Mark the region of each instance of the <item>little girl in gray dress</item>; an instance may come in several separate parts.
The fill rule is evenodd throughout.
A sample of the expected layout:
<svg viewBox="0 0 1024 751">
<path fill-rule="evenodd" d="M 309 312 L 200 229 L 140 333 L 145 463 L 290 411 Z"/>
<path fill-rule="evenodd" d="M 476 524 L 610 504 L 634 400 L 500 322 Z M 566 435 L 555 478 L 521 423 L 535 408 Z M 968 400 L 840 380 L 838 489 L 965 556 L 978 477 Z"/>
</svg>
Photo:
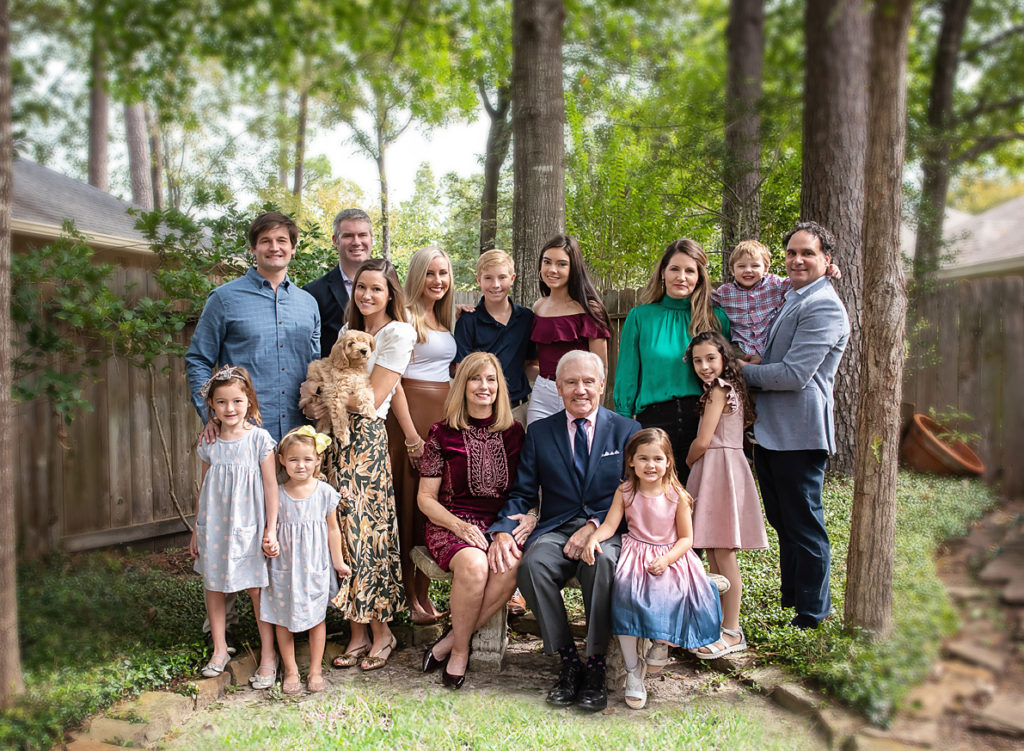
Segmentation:
<svg viewBox="0 0 1024 751">
<path fill-rule="evenodd" d="M 341 533 L 337 518 L 340 494 L 328 484 L 317 479 L 322 455 L 332 440 L 307 425 L 291 431 L 282 438 L 278 451 L 284 482 L 279 488 L 280 506 L 277 529 L 280 554 L 271 561 L 269 585 L 263 589 L 264 619 L 274 624 L 284 667 L 283 694 L 299 693 L 301 686 L 294 650 L 294 633 L 309 631 L 310 664 L 307 685 L 310 692 L 322 691 L 326 686 L 322 676 L 322 661 L 326 637 L 325 619 L 329 599 L 339 591 L 335 575 L 343 578 L 351 573 L 343 558 Z"/>
<path fill-rule="evenodd" d="M 196 560 L 194 570 L 202 575 L 214 649 L 211 658 L 201 672 L 207 677 L 215 677 L 223 672 L 229 660 L 225 635 L 225 594 L 247 589 L 252 600 L 261 642 L 261 664 L 276 669 L 272 629 L 260 616 L 260 591 L 268 582 L 266 558 L 277 555 L 276 531 L 278 507 L 278 494 L 273 453 L 274 442 L 269 433 L 258 426 L 261 422 L 257 398 L 248 372 L 243 367 L 225 366 L 217 371 L 201 389 L 211 416 L 219 427 L 219 436 L 211 443 L 198 444 L 197 454 L 203 462 L 202 479 L 195 526 L 190 543 L 190 552 Z"/>
</svg>

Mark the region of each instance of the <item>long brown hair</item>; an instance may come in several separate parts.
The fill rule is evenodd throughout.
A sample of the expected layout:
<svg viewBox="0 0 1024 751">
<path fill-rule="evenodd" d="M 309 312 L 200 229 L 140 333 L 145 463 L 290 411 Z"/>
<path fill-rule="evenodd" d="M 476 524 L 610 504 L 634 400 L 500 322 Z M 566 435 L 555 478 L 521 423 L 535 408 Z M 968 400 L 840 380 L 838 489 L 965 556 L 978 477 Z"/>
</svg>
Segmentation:
<svg viewBox="0 0 1024 751">
<path fill-rule="evenodd" d="M 664 273 L 672 258 L 678 253 L 682 253 L 696 262 L 698 274 L 697 284 L 690 296 L 691 312 L 689 331 L 690 337 L 702 331 L 721 331 L 721 326 L 712 309 L 712 291 L 707 269 L 707 257 L 702 248 L 695 240 L 683 238 L 669 244 L 640 296 L 642 304 L 659 302 L 665 295 Z"/>
<path fill-rule="evenodd" d="M 705 331 L 695 336 L 691 341 L 686 351 L 685 358 L 693 366 L 692 354 L 695 346 L 705 343 L 710 343 L 716 347 L 722 359 L 723 367 L 720 377 L 731 385 L 738 396 L 743 409 L 744 423 L 745 428 L 753 425 L 756 419 L 756 415 L 754 403 L 738 363 L 738 353 L 731 343 L 719 332 Z M 706 400 L 702 398 L 699 402 L 699 413 L 703 415 Z"/>
<path fill-rule="evenodd" d="M 539 252 L 537 265 L 539 278 L 544 256 L 547 250 L 555 248 L 563 250 L 569 256 L 569 276 L 567 282 L 567 290 L 571 298 L 579 304 L 599 325 L 610 330 L 610 320 L 605 307 L 586 269 L 576 237 L 565 234 L 558 234 L 549 240 Z M 543 280 L 538 280 L 541 296 L 550 296 L 551 290 Z"/>
<path fill-rule="evenodd" d="M 241 388 L 248 401 L 248 407 L 244 420 L 258 426 L 262 426 L 262 419 L 258 399 L 252 379 L 247 369 L 241 366 L 234 366 L 228 365 L 220 368 L 209 378 L 207 394 L 204 398 L 207 406 L 208 420 L 215 418 L 213 407 L 213 400 L 217 389 L 228 384 L 236 384 Z"/>
</svg>

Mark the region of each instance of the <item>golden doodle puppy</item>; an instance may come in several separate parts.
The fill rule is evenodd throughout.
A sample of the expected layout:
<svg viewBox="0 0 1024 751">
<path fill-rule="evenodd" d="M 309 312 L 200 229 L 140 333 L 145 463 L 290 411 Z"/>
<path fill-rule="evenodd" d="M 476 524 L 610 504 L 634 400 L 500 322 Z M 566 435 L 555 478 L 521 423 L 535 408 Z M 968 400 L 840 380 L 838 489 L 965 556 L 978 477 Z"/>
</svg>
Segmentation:
<svg viewBox="0 0 1024 751">
<path fill-rule="evenodd" d="M 313 394 L 300 400 L 300 408 L 304 409 L 309 405 L 324 404 L 327 408 L 326 414 L 317 420 L 316 428 L 320 432 L 332 434 L 341 446 L 348 445 L 350 423 L 349 414 L 351 401 L 353 411 L 371 419 L 376 417 L 374 398 L 366 365 L 369 357 L 375 348 L 375 339 L 364 331 L 348 330 L 338 339 L 328 357 L 309 363 L 306 379 L 313 385 Z"/>
</svg>

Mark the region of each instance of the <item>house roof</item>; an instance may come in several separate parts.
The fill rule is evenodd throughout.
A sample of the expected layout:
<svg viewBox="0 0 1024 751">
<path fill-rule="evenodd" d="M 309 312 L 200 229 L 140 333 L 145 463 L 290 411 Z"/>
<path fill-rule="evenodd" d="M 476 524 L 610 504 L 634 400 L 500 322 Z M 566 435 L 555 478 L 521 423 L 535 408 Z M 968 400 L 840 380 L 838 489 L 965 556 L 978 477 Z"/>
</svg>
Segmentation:
<svg viewBox="0 0 1024 751">
<path fill-rule="evenodd" d="M 121 200 L 104 191 L 29 161 L 16 159 L 13 164 L 12 230 L 17 233 L 48 239 L 58 236 L 65 219 L 74 220 L 75 227 L 87 235 L 96 244 L 113 249 L 134 250 L 149 250 L 143 234 L 134 228 L 135 218 L 125 212 L 134 205 Z"/>
<path fill-rule="evenodd" d="M 941 262 L 937 278 L 950 279 L 1024 273 L 1024 194 L 976 215 L 947 209 L 943 230 L 944 252 L 952 256 Z M 906 228 L 901 233 L 902 246 L 909 255 L 913 255 L 915 234 Z"/>
</svg>

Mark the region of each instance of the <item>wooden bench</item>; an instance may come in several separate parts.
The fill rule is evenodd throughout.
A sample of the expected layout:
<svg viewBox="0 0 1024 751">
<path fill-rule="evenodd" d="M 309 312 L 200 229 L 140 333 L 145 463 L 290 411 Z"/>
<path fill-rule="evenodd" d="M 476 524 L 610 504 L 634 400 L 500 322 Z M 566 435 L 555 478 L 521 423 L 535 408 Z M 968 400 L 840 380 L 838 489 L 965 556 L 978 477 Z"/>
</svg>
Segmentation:
<svg viewBox="0 0 1024 751">
<path fill-rule="evenodd" d="M 507 628 L 507 608 L 503 606 L 474 634 L 471 645 L 472 649 L 469 665 L 471 670 L 483 672 L 500 672 L 508 643 Z M 416 567 L 432 580 L 440 580 L 451 581 L 453 573 L 442 570 L 422 545 L 411 549 L 410 557 Z"/>
</svg>

